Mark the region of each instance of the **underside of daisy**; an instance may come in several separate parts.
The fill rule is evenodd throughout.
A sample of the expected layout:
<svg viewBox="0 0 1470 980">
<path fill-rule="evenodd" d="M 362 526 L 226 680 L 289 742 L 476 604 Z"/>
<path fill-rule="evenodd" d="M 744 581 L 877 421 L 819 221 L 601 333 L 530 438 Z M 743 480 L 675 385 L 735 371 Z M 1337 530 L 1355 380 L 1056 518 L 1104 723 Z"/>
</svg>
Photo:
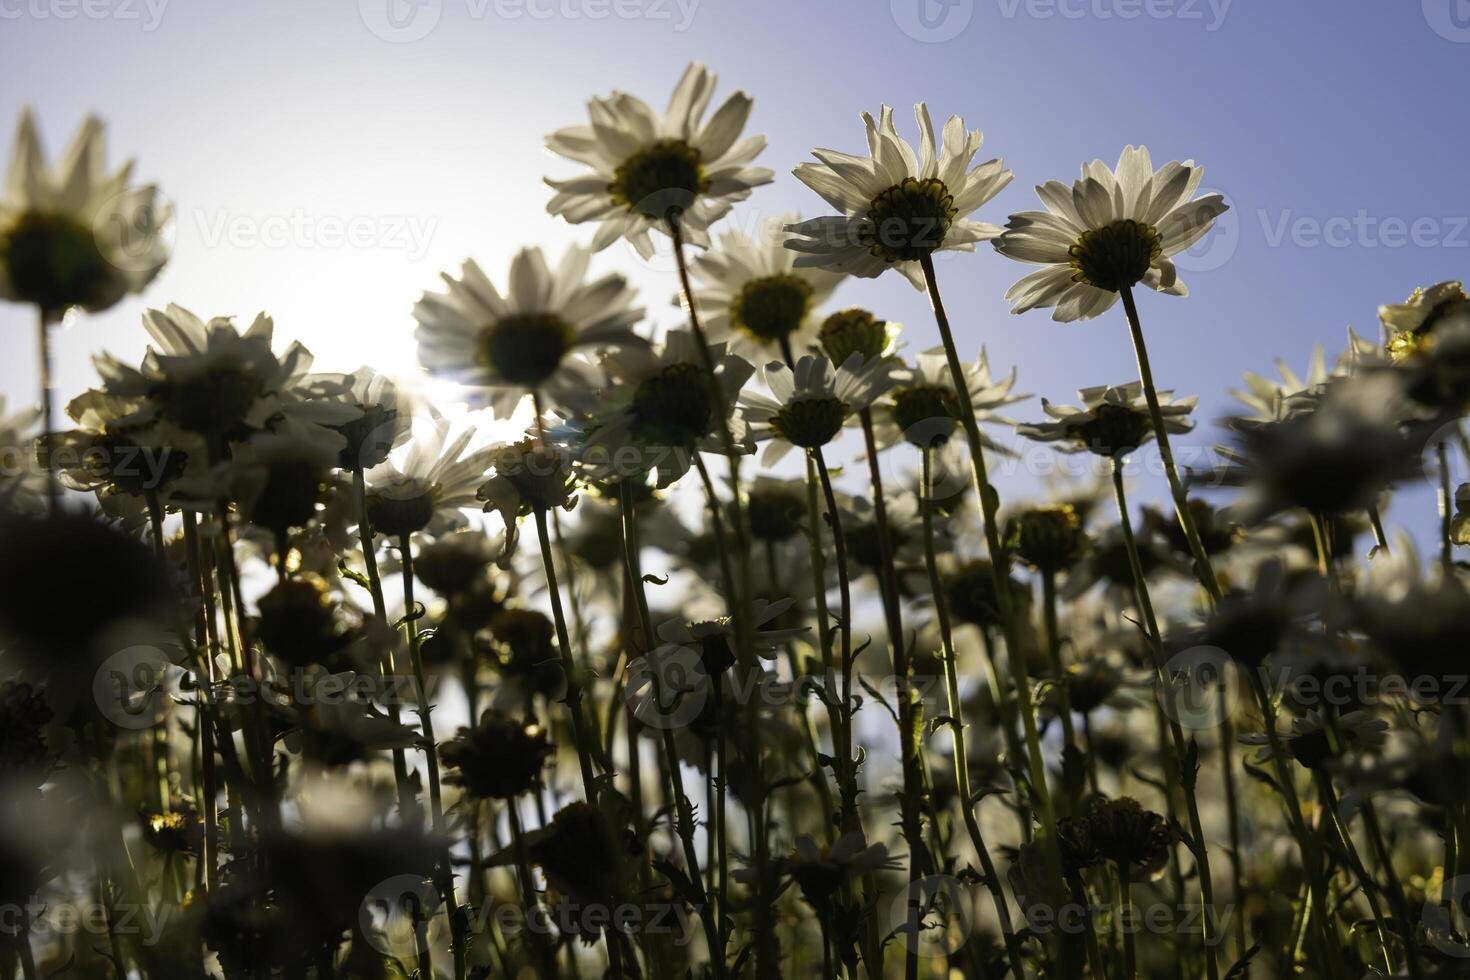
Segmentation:
<svg viewBox="0 0 1470 980">
<path fill-rule="evenodd" d="M 1146 148 L 1126 147 L 1114 169 L 1097 160 L 1083 167 L 1081 178 L 1069 187 L 1054 180 L 1035 189 L 1048 210 L 1012 214 L 1004 233 L 995 240 L 995 250 L 1011 258 L 1043 267 L 1016 282 L 1006 294 L 1016 314 L 1037 308 L 1054 307 L 1053 319 L 1064 322 L 1087 319 L 1110 309 L 1121 291 L 1140 284 L 1170 295 L 1187 295 L 1187 290 L 1177 277 L 1173 257 L 1201 240 L 1227 207 L 1221 194 L 1209 194 L 1195 198 L 1204 171 L 1191 162 L 1171 162 L 1155 172 Z"/>
</svg>

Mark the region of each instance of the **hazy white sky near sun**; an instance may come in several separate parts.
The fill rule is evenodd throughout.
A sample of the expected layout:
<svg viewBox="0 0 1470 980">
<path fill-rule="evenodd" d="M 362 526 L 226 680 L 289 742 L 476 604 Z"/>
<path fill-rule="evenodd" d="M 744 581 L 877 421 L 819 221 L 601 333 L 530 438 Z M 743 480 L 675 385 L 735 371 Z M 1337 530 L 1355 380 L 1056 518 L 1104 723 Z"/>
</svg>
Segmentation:
<svg viewBox="0 0 1470 980">
<path fill-rule="evenodd" d="M 258 0 L 249 4 L 177 0 L 0 0 L 0 143 L 7 151 L 21 104 L 36 105 L 49 151 L 57 153 L 88 110 L 109 121 L 112 158 L 137 157 L 139 176 L 157 181 L 178 210 L 174 259 L 146 294 L 68 326 L 55 341 L 60 392 L 69 397 L 94 381 L 89 356 L 103 348 L 132 359 L 143 354 L 142 309 L 175 301 L 205 316 L 270 311 L 281 337 L 303 340 L 324 369 L 349 370 L 363 362 L 401 376 L 416 372 L 411 304 L 469 255 L 498 279 L 518 246 L 539 243 L 553 253 L 591 234 L 548 217 L 543 176 L 573 172 L 541 147 L 545 132 L 584 120 L 586 96 L 624 88 L 661 107 L 685 62 L 702 59 L 720 73 L 718 97 L 742 87 L 756 98 L 750 127 L 771 137 L 760 162 L 778 172 L 776 185 L 760 190 L 736 217 L 747 228 L 754 213 L 821 212 L 825 205 L 789 175 L 813 145 L 860 151 L 859 111 L 889 102 L 912 138 L 911 103 L 924 98 L 938 119 L 957 112 L 987 133 L 983 157 L 1002 155 L 1018 177 L 978 218 L 1002 224 L 1008 212 L 1036 207 L 1032 186 L 1048 178 L 1072 179 L 1083 159 L 1115 160 L 1124 143 L 1147 143 L 1156 162 L 1190 157 L 1206 165 L 1205 187 L 1227 193 L 1234 210 L 1181 267 L 1194 295 L 1184 300 L 1147 295 L 1139 302 L 1161 385 L 1201 395 L 1200 420 L 1221 417 L 1243 370 L 1270 372 L 1275 355 L 1302 369 L 1316 341 L 1337 354 L 1351 325 L 1373 334 L 1378 303 L 1400 301 L 1416 286 L 1465 275 L 1470 246 L 1470 200 L 1464 177 L 1470 138 L 1452 105 L 1470 83 L 1470 23 L 1452 0 L 1339 3 L 1332 0 L 776 0 Z M 1053 325 L 1042 312 L 1012 318 L 1001 294 L 1026 269 L 983 249 L 946 259 L 939 272 L 963 348 L 987 346 L 998 373 L 1020 365 L 1020 389 L 1068 403 L 1077 387 L 1137 377 L 1120 309 L 1087 324 Z M 924 297 L 897 276 L 845 284 L 835 298 L 908 324 L 910 351 L 937 342 Z M 14 405 L 35 399 L 33 325 L 25 309 L 4 305 L 0 392 Z M 668 250 L 648 264 L 620 243 L 598 257 L 594 269 L 622 269 L 640 286 L 654 323 L 678 322 Z M 1040 417 L 1036 401 L 1014 407 L 1019 418 Z M 1207 424 L 1193 441 L 1201 449 L 1216 440 Z"/>
</svg>

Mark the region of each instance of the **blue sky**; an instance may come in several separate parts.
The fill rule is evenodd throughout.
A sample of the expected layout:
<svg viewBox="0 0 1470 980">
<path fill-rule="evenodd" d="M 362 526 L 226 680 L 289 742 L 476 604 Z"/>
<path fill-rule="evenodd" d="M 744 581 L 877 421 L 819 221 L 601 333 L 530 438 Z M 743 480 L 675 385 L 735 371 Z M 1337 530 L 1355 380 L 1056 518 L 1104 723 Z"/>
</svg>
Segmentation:
<svg viewBox="0 0 1470 980">
<path fill-rule="evenodd" d="M 1470 251 L 1470 198 L 1464 182 L 1470 139 L 1457 106 L 1470 81 L 1470 4 L 1463 0 L 944 0 L 347 0 L 237 4 L 176 0 L 0 0 L 1 141 L 9 141 L 21 103 L 34 103 L 53 154 L 87 110 L 109 120 L 113 158 L 132 156 L 178 208 L 176 258 L 146 295 L 70 326 L 56 341 L 60 389 L 70 395 L 93 380 L 88 357 L 100 348 L 136 358 L 145 344 L 139 312 L 175 300 L 203 315 L 274 313 L 280 334 L 303 339 L 326 368 L 350 369 L 365 360 L 391 372 L 413 369 L 411 303 L 441 272 L 473 254 L 493 275 L 523 243 L 559 249 L 587 235 L 547 217 L 541 176 L 568 172 L 540 146 L 544 132 L 583 120 L 585 97 L 620 87 L 661 105 L 686 61 L 703 59 L 720 73 L 720 93 L 742 87 L 756 98 L 751 125 L 771 140 L 761 161 L 779 176 L 749 202 L 754 211 L 820 213 L 823 203 L 788 174 L 813 146 L 861 149 L 860 111 L 893 104 L 908 135 L 912 102 L 926 100 L 937 118 L 957 113 L 987 134 L 984 156 L 1003 156 L 1017 180 L 976 217 L 1002 224 L 1008 212 L 1036 207 L 1032 186 L 1048 178 L 1072 179 L 1083 159 L 1114 161 L 1125 143 L 1147 143 L 1157 163 L 1187 157 L 1206 165 L 1205 187 L 1226 193 L 1234 210 L 1182 266 L 1192 297 L 1139 300 L 1160 383 L 1201 397 L 1201 419 L 1220 417 L 1243 370 L 1269 371 L 1276 355 L 1302 368 L 1315 342 L 1340 351 L 1349 325 L 1374 334 L 1377 304 L 1400 301 L 1416 286 L 1464 276 Z M 938 270 L 963 348 L 987 345 L 994 366 L 1020 365 L 1020 389 L 1068 402 L 1076 387 L 1136 378 L 1121 310 L 1084 324 L 1054 325 L 1044 312 L 1012 317 L 1001 294 L 1026 269 L 986 249 L 946 260 Z M 836 302 L 862 304 L 909 325 L 911 350 L 936 342 L 925 299 L 898 276 L 844 285 Z M 32 324 L 25 310 L 0 306 L 9 355 L 0 366 L 0 391 L 14 404 L 35 399 Z M 668 263 L 643 263 L 619 244 L 598 259 L 634 277 L 659 323 L 676 321 Z M 1034 401 L 1015 414 L 1037 417 Z"/>
</svg>

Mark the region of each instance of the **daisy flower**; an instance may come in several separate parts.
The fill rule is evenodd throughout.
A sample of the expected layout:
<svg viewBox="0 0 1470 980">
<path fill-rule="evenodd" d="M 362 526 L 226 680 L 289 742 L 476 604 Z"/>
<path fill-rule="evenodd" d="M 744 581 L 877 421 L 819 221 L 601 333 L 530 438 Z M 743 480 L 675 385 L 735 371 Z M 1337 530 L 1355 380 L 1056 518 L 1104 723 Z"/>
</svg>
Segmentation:
<svg viewBox="0 0 1470 980">
<path fill-rule="evenodd" d="M 1070 453 L 1088 451 L 1105 457 L 1118 458 L 1132 452 L 1155 435 L 1142 385 L 1136 381 L 1119 386 L 1095 386 L 1078 390 L 1083 403 L 1081 407 L 1057 406 L 1043 398 L 1042 409 L 1053 421 L 1017 425 L 1017 434 L 1036 441 L 1056 443 L 1059 450 Z M 1161 391 L 1158 395 L 1166 430 L 1172 433 L 1190 432 L 1195 424 L 1188 417 L 1197 403 L 1197 396 L 1174 401 L 1172 391 Z"/>
<path fill-rule="evenodd" d="M 938 146 L 927 106 L 921 102 L 914 107 L 920 134 L 919 154 L 895 130 L 891 108 L 882 106 L 877 123 L 868 112 L 862 114 L 868 136 L 868 158 L 825 149 L 812 151 L 819 162 L 800 164 L 793 174 L 841 213 L 802 222 L 787 227 L 794 235 L 785 245 L 801 253 L 796 265 L 825 267 L 867 278 L 874 277 L 894 266 L 919 289 L 925 288 L 919 261 L 941 250 L 973 251 L 976 242 L 994 239 L 1002 230 L 995 225 L 969 220 L 968 216 L 995 197 L 1014 177 L 997 158 L 969 169 L 983 143 L 981 130 L 967 131 L 960 116 L 949 117 Z"/>
<path fill-rule="evenodd" d="M 465 260 L 459 279 L 444 273 L 445 293 L 426 292 L 414 309 L 420 363 L 429 373 L 474 388 L 498 418 L 509 416 L 527 393 L 541 393 L 556 405 L 581 404 L 598 379 L 592 363 L 581 356 L 583 349 L 647 343 L 631 331 L 644 312 L 634 305 L 634 294 L 621 274 L 608 274 L 588 281 L 587 270 L 591 252 L 579 246 L 571 246 L 553 272 L 539 248 L 521 249 L 511 262 L 505 294 L 500 293 L 473 260 Z"/>
<path fill-rule="evenodd" d="M 1327 715 L 1320 709 L 1313 709 L 1292 720 L 1290 731 L 1279 737 L 1286 755 L 1308 769 L 1322 769 L 1339 756 L 1352 752 L 1372 752 L 1382 748 L 1387 739 L 1388 723 L 1360 710 L 1349 711 L 1336 716 L 1329 724 Z M 1261 747 L 1253 761 L 1263 763 L 1273 758 L 1269 736 L 1263 733 L 1239 736 L 1241 743 Z"/>
<path fill-rule="evenodd" d="M 382 463 L 393 450 L 404 444 L 411 435 L 415 402 L 388 377 L 367 366 L 361 366 L 346 378 L 339 400 L 360 412 L 358 417 L 331 427 L 347 442 L 339 455 L 338 468 L 351 472 L 358 469 L 365 471 Z"/>
<path fill-rule="evenodd" d="M 661 643 L 670 647 L 691 649 L 698 653 L 708 673 L 718 673 L 733 663 L 736 637 L 736 623 L 731 616 L 692 623 L 681 619 L 668 620 L 657 626 L 656 633 Z M 773 601 L 755 597 L 750 610 L 751 636 L 752 649 L 763 658 L 774 659 L 776 650 L 789 641 L 800 637 L 810 629 L 805 626 L 788 627 L 786 615 L 797 602 L 793 597 L 784 597 Z"/>
<path fill-rule="evenodd" d="M 816 348 L 824 352 L 833 363 L 841 364 L 855 351 L 866 359 L 895 357 L 899 346 L 898 338 L 902 330 L 902 324 L 878 319 L 871 311 L 858 307 L 849 307 L 828 315 L 819 328 Z"/>
<path fill-rule="evenodd" d="M 48 166 L 31 110 L 22 113 L 8 174 L 0 198 L 0 298 L 36 305 L 48 321 L 58 320 L 71 306 L 93 311 L 109 308 L 127 294 L 140 292 L 157 274 L 169 257 L 162 235 L 172 217 L 171 206 L 157 204 L 154 185 L 131 186 L 132 162 L 107 173 L 104 124 L 94 116 L 87 117 L 56 167 Z"/>
<path fill-rule="evenodd" d="M 959 426 L 961 406 L 943 347 L 936 347 L 918 354 L 914 368 L 901 377 L 895 387 L 887 393 L 875 414 L 875 437 L 880 450 L 907 440 L 917 446 L 932 448 L 949 440 Z M 986 352 L 982 349 L 976 362 L 963 366 L 964 379 L 977 422 L 1016 425 L 1016 421 L 994 412 L 1003 406 L 1028 399 L 1030 394 L 1013 394 L 1017 376 L 1015 367 L 1003 380 L 992 381 Z M 981 441 L 986 448 L 1007 455 L 1014 454 L 988 437 L 982 430 Z"/>
<path fill-rule="evenodd" d="M 1015 283 L 1006 294 L 1016 314 L 1039 308 L 1055 307 L 1052 320 L 1067 322 L 1092 318 L 1112 307 L 1120 291 L 1139 283 L 1169 295 L 1184 296 L 1188 290 L 1178 279 L 1172 257 L 1200 240 L 1228 206 L 1218 193 L 1194 199 L 1204 171 L 1191 161 L 1170 163 L 1155 172 L 1147 148 L 1127 146 L 1113 170 L 1099 160 L 1083 166 L 1081 176 L 1070 188 L 1059 181 L 1049 181 L 1035 189 L 1048 210 L 1024 212 L 1010 216 L 1005 232 L 994 241 L 996 250 L 1012 259 L 1044 266 Z"/>
<path fill-rule="evenodd" d="M 869 405 L 894 383 L 890 364 L 882 361 L 863 362 L 860 355 L 854 354 L 836 370 L 824 355 L 804 355 L 792 369 L 782 362 L 770 362 L 761 373 L 772 396 L 750 391 L 741 398 L 741 409 L 755 441 L 771 441 L 761 460 L 765 466 L 775 463 L 792 448 L 817 449 L 833 440 L 850 418 Z"/>
<path fill-rule="evenodd" d="M 1284 360 L 1277 358 L 1275 362 L 1280 379 L 1274 379 L 1252 372 L 1243 374 L 1244 389 L 1230 389 L 1228 393 L 1253 413 L 1250 418 L 1264 422 L 1277 421 L 1289 415 L 1314 408 L 1329 383 L 1348 376 L 1357 361 L 1352 347 L 1341 355 L 1331 371 L 1327 368 L 1322 344 L 1314 347 L 1306 375 L 1298 375 Z"/>
<path fill-rule="evenodd" d="M 505 528 L 505 545 L 501 561 L 507 561 L 517 545 L 519 518 L 532 514 L 542 514 L 556 507 L 571 511 L 576 503 L 576 486 L 571 457 L 563 446 L 548 441 L 537 435 L 541 428 L 540 424 L 533 426 L 527 438 L 515 443 L 493 447 L 489 452 L 489 467 L 494 474 L 477 488 L 477 499 L 483 502 L 483 511 L 499 513 Z"/>
<path fill-rule="evenodd" d="M 624 236 L 645 259 L 653 254 L 650 230 L 671 231 L 670 220 L 677 220 L 679 234 L 693 245 L 709 248 L 708 227 L 757 186 L 772 182 L 772 171 L 748 166 L 765 146 L 765 136 L 740 137 L 753 101 L 743 92 L 735 92 L 704 122 L 704 115 L 715 86 L 716 76 L 700 63 L 691 63 L 678 83 L 662 119 L 638 97 L 619 92 L 588 101 L 590 124 L 563 128 L 546 137 L 551 152 L 590 168 L 590 173 L 569 179 L 545 181 L 556 191 L 546 209 L 573 224 L 600 222 L 591 247 L 597 252 Z"/>
<path fill-rule="evenodd" d="M 816 340 L 823 318 L 814 312 L 825 303 L 842 279 L 843 273 L 826 269 L 796 266 L 797 255 L 778 241 L 776 233 L 796 219 L 790 214 L 763 221 L 755 240 L 736 229 L 722 234 L 717 248 L 699 258 L 691 267 L 692 276 L 702 284 L 695 289 L 696 303 L 705 316 L 704 328 L 709 342 L 726 341 L 730 351 L 758 362 L 804 350 Z"/>
<path fill-rule="evenodd" d="M 172 304 L 165 310 L 148 310 L 142 322 L 157 346 L 150 346 L 141 368 L 135 369 L 104 353 L 94 361 L 109 396 L 138 400 L 140 411 L 122 421 L 133 424 L 160 419 L 214 443 L 236 436 L 240 428 L 266 429 L 284 418 L 301 424 L 327 427 L 350 421 L 361 414 L 353 406 L 332 399 L 344 389 L 340 379 L 309 373 L 314 355 L 295 341 L 280 355 L 273 353 L 273 319 L 261 312 L 242 335 L 229 317 L 218 317 L 206 322 L 184 308 Z"/>
<path fill-rule="evenodd" d="M 436 534 L 465 524 L 462 509 L 479 506 L 476 491 L 492 463 L 493 449 L 465 452 L 476 430 L 473 425 L 467 425 L 451 440 L 451 422 L 431 406 L 427 406 L 428 433 L 414 436 L 403 461 L 387 460 L 367 472 L 367 517 L 374 530 L 395 539 L 428 528 Z"/>
<path fill-rule="evenodd" d="M 698 348 L 699 340 L 688 330 L 669 331 L 659 352 L 646 348 L 627 348 L 607 354 L 601 364 L 608 383 L 603 405 L 589 419 L 575 427 L 581 430 L 576 453 L 589 479 L 600 482 L 640 477 L 651 470 L 658 488 L 667 487 L 688 472 L 694 452 L 724 452 L 724 436 L 715 406 L 711 404 L 709 376 Z M 742 387 L 754 371 L 748 361 L 727 352 L 724 342 L 708 347 L 727 416 L 737 448 L 743 449 L 744 434 L 737 417 L 730 418 Z"/>
</svg>

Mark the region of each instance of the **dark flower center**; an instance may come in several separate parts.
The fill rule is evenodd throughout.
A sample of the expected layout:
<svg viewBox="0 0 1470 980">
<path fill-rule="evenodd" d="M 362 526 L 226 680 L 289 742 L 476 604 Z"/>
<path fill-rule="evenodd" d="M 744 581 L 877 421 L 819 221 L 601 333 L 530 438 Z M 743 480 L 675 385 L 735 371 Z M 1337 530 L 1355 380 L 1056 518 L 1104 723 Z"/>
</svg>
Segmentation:
<svg viewBox="0 0 1470 980">
<path fill-rule="evenodd" d="M 935 385 L 916 385 L 900 388 L 893 392 L 890 410 L 893 421 L 903 432 L 907 440 L 922 447 L 934 448 L 947 442 L 956 429 L 959 412 L 957 396 L 951 388 Z"/>
<path fill-rule="evenodd" d="M 754 279 L 745 283 L 731 304 L 730 319 L 736 327 L 763 341 L 780 341 L 799 329 L 809 310 L 813 290 L 810 284 L 795 274 L 785 273 Z"/>
<path fill-rule="evenodd" d="M 36 305 L 48 313 L 59 313 L 73 306 L 86 306 L 102 302 L 117 271 L 102 254 L 90 229 L 68 216 L 29 211 L 18 216 L 10 227 L 0 232 L 0 261 L 16 294 L 25 301 Z"/>
<path fill-rule="evenodd" d="M 370 493 L 367 500 L 367 515 L 370 523 L 376 532 L 395 538 L 421 530 L 429 524 L 433 517 L 436 507 L 435 496 L 430 490 L 409 493 Z"/>
<path fill-rule="evenodd" d="M 665 368 L 656 375 L 643 381 L 633 396 L 633 409 L 639 434 L 657 445 L 688 446 L 708 434 L 713 415 L 706 372 L 694 364 L 676 364 Z"/>
<path fill-rule="evenodd" d="M 1092 419 L 1075 427 L 1073 433 L 1076 438 L 1095 454 L 1112 457 L 1128 453 L 1140 446 L 1151 430 L 1151 421 L 1148 415 L 1125 406 L 1103 404 L 1092 410 Z"/>
<path fill-rule="evenodd" d="M 773 542 L 788 540 L 800 532 L 806 504 L 804 499 L 796 494 L 783 491 L 757 490 L 750 494 L 747 503 L 747 512 L 752 536 L 758 540 Z"/>
<path fill-rule="evenodd" d="M 224 435 L 240 424 L 263 390 L 262 381 L 253 373 L 233 368 L 222 367 L 206 371 L 196 376 L 166 381 L 154 387 L 149 394 L 158 406 L 162 415 L 185 430 L 207 436 Z"/>
<path fill-rule="evenodd" d="M 958 213 L 952 195 L 943 182 L 936 178 L 917 179 L 908 176 L 902 182 L 887 189 L 872 199 L 866 218 L 868 223 L 861 233 L 863 243 L 872 254 L 889 262 L 918 260 L 930 254 L 941 246 Z"/>
<path fill-rule="evenodd" d="M 866 362 L 885 353 L 888 342 L 887 322 L 879 320 L 869 311 L 854 307 L 830 315 L 824 322 L 820 331 L 820 339 L 823 349 L 834 364 L 841 365 L 854 353 L 860 353 Z"/>
<path fill-rule="evenodd" d="M 484 328 L 479 339 L 481 361 L 501 379 L 512 384 L 531 387 L 541 384 L 557 369 L 574 340 L 574 329 L 554 313 L 522 313 L 509 316 Z"/>
<path fill-rule="evenodd" d="M 708 189 L 708 180 L 704 175 L 701 153 L 684 140 L 659 140 L 627 158 L 616 169 L 608 189 L 613 199 L 631 210 L 661 221 L 692 206 L 698 194 Z"/>
<path fill-rule="evenodd" d="M 1142 279 L 1162 251 L 1162 239 L 1154 227 L 1128 218 L 1083 233 L 1078 242 L 1069 248 L 1073 281 L 1085 283 L 1104 290 L 1115 291 L 1130 287 Z"/>
<path fill-rule="evenodd" d="M 810 449 L 826 445 L 837 435 L 850 413 L 850 407 L 843 401 L 834 397 L 818 397 L 797 400 L 782 408 L 771 420 L 771 425 L 782 438 L 801 448 Z"/>
<path fill-rule="evenodd" d="M 335 430 L 346 439 L 346 445 L 339 454 L 339 466 L 349 471 L 359 467 L 366 471 L 386 460 L 392 448 L 397 432 L 397 409 L 379 405 L 359 406 L 363 414 L 358 418 L 336 426 Z"/>
</svg>

